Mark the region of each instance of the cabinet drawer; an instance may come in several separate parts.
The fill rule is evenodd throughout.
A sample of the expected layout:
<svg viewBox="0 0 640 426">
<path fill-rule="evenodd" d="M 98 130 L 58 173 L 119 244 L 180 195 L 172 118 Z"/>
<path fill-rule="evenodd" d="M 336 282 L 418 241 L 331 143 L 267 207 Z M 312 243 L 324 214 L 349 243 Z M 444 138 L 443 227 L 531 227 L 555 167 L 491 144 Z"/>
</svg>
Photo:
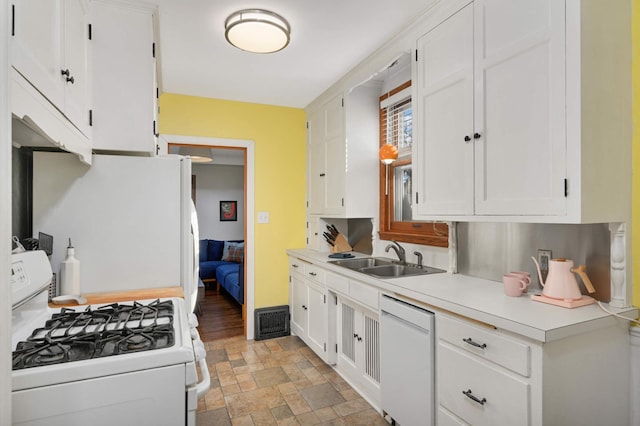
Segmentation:
<svg viewBox="0 0 640 426">
<path fill-rule="evenodd" d="M 445 409 L 439 405 L 437 416 L 437 426 L 467 426 L 468 424 L 451 413 Z"/>
<path fill-rule="evenodd" d="M 438 338 L 467 351 L 504 367 L 526 377 L 530 377 L 530 347 L 524 343 L 498 334 L 491 330 L 482 328 L 466 322 L 445 316 L 441 314 L 436 316 Z"/>
<path fill-rule="evenodd" d="M 329 272 L 326 272 L 326 284 L 328 288 L 332 289 L 341 293 L 345 295 L 349 295 L 349 281 L 346 277 Z"/>
<path fill-rule="evenodd" d="M 320 268 L 315 265 L 311 264 L 306 264 L 304 273 L 306 277 L 311 279 L 320 284 L 325 285 L 325 275 L 326 273 L 324 269 Z"/>
<path fill-rule="evenodd" d="M 379 292 L 373 288 L 365 284 L 353 280 L 349 280 L 349 294 L 351 298 L 372 308 L 377 311 L 379 308 Z"/>
<path fill-rule="evenodd" d="M 291 272 L 297 272 L 304 275 L 305 273 L 305 268 L 306 262 L 304 262 L 297 258 L 291 257 L 289 257 L 289 267 Z"/>
<path fill-rule="evenodd" d="M 483 362 L 475 356 L 439 340 L 438 345 L 437 367 L 438 377 L 438 403 L 465 421 L 472 424 L 492 426 L 499 425 L 529 425 L 529 384 L 524 381 L 489 363 Z M 468 396 L 462 392 L 469 392 Z"/>
</svg>

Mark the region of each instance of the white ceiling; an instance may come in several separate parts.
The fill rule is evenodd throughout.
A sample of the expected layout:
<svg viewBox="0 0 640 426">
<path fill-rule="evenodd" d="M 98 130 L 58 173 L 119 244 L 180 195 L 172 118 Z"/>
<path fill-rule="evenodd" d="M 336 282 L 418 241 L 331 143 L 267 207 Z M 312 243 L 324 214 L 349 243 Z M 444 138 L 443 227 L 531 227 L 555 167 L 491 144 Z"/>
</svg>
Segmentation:
<svg viewBox="0 0 640 426">
<path fill-rule="evenodd" d="M 159 6 L 159 32 L 162 92 L 303 108 L 387 40 L 402 30 L 405 25 L 433 4 L 434 0 L 271 0 L 150 0 Z M 271 54 L 255 54 L 242 51 L 228 44 L 224 36 L 224 21 L 231 13 L 246 8 L 263 8 L 282 15 L 291 25 L 291 43 L 284 50 Z"/>
</svg>

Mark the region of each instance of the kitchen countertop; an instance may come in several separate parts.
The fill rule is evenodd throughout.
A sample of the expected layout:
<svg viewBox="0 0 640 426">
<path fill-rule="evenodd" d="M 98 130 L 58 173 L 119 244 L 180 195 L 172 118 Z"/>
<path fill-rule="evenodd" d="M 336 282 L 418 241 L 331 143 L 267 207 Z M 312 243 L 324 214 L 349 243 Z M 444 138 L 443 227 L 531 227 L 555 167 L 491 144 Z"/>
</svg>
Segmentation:
<svg viewBox="0 0 640 426">
<path fill-rule="evenodd" d="M 427 308 L 443 310 L 542 342 L 549 342 L 587 331 L 609 326 L 617 322 L 625 321 L 605 312 L 596 304 L 570 309 L 531 300 L 529 296 L 515 297 L 505 296 L 501 282 L 494 281 L 457 274 L 444 273 L 388 279 L 380 279 L 355 271 L 329 263 L 328 253 L 307 249 L 289 249 L 286 253 L 299 259 L 321 265 L 328 270 L 347 277 L 376 287 L 384 293 L 398 295 L 426 305 Z M 637 318 L 638 310 L 634 307 L 619 309 L 603 304 L 607 309 L 631 319 Z M 370 257 L 372 256 L 353 253 L 358 257 Z"/>
<path fill-rule="evenodd" d="M 182 287 L 179 286 L 175 287 L 155 288 L 125 291 L 106 292 L 82 294 L 86 299 L 88 304 L 100 304 L 122 302 L 137 300 L 178 297 L 183 299 L 184 295 Z M 55 304 L 50 302 L 49 306 L 53 308 L 60 307 L 78 306 L 74 303 L 62 304 Z"/>
</svg>

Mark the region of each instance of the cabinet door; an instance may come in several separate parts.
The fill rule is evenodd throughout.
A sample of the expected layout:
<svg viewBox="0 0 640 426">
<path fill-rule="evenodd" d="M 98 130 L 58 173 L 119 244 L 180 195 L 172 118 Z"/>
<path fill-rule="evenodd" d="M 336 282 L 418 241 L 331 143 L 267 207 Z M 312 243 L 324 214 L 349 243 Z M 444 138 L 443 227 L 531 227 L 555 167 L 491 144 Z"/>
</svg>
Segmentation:
<svg viewBox="0 0 640 426">
<path fill-rule="evenodd" d="M 328 331 L 327 318 L 327 312 L 325 291 L 320 287 L 314 284 L 307 282 L 308 297 L 307 324 L 307 345 L 318 354 L 325 354 Z"/>
<path fill-rule="evenodd" d="M 326 165 L 327 169 L 326 176 L 326 193 L 325 197 L 326 201 L 325 209 L 325 213 L 333 215 L 340 214 L 344 211 L 345 195 L 345 183 L 346 175 L 345 171 L 346 165 L 346 152 L 345 141 L 343 137 L 335 137 L 326 141 Z"/>
<path fill-rule="evenodd" d="M 339 316 L 338 321 L 338 354 L 337 365 L 339 370 L 351 377 L 358 377 L 357 351 L 356 316 L 356 311 L 354 307 L 340 300 L 338 312 Z"/>
<path fill-rule="evenodd" d="M 374 401 L 380 401 L 380 355 L 379 322 L 377 315 L 354 305 L 349 304 L 341 300 L 338 307 L 339 316 L 338 321 L 338 357 L 337 364 L 339 371 L 348 376 L 359 385 L 360 390 Z"/>
<path fill-rule="evenodd" d="M 291 299 L 292 303 L 291 308 L 291 328 L 294 333 L 304 339 L 307 328 L 307 289 L 304 279 L 295 273 L 291 273 L 290 277 L 291 293 Z"/>
<path fill-rule="evenodd" d="M 324 134 L 325 130 L 324 117 L 324 111 L 317 111 L 310 115 L 308 122 L 308 143 L 307 147 L 308 175 L 308 214 L 320 214 L 324 213 L 325 197 L 326 170 L 325 165 L 325 145 Z"/>
<path fill-rule="evenodd" d="M 64 0 L 64 69 L 68 69 L 74 83 L 65 80 L 65 99 L 64 110 L 65 114 L 85 135 L 89 135 L 89 93 L 90 89 L 89 74 L 89 67 L 88 8 L 86 0 Z"/>
<path fill-rule="evenodd" d="M 154 76 L 154 51 L 153 14 L 152 10 L 134 5 L 93 1 L 91 5 L 92 19 L 92 63 L 94 112 L 93 123 L 93 144 L 95 149 L 155 153 L 154 116 L 155 101 Z"/>
<path fill-rule="evenodd" d="M 19 72 L 53 104 L 62 111 L 64 107 L 64 87 L 61 74 L 62 66 L 61 58 L 62 54 L 62 13 L 60 0 L 19 0 L 11 3 L 14 10 L 14 26 L 12 30 L 11 45 L 11 64 Z"/>
<path fill-rule="evenodd" d="M 481 137 L 473 142 L 475 149 L 475 210 L 476 214 L 517 215 L 562 215 L 566 212 L 564 191 L 565 167 L 565 44 L 564 27 L 565 15 L 564 2 L 555 0 L 531 0 L 515 2 L 508 0 L 479 0 L 474 2 L 475 20 L 475 130 Z"/>
<path fill-rule="evenodd" d="M 343 99 L 342 95 L 338 95 L 328 102 L 325 106 L 325 122 L 326 126 L 325 135 L 326 177 L 325 214 L 341 214 L 344 210 L 346 183 L 346 146 L 344 122 L 344 114 Z"/>
<path fill-rule="evenodd" d="M 530 425 L 530 398 L 531 390 L 530 386 L 526 381 L 499 368 L 489 363 L 483 363 L 477 358 L 443 342 L 438 342 L 438 356 L 437 368 L 438 386 L 438 403 L 463 420 L 472 424 L 488 426 L 499 425 Z"/>
<path fill-rule="evenodd" d="M 378 316 L 363 310 L 362 317 L 362 329 L 361 334 L 363 335 L 362 348 L 362 357 L 363 361 L 362 372 L 366 382 L 371 387 L 379 390 L 380 376 L 380 328 Z"/>
<path fill-rule="evenodd" d="M 473 215 L 473 5 L 468 5 L 418 40 L 417 83 L 417 101 L 414 105 L 418 122 L 418 133 L 413 153 L 416 175 L 416 207 L 414 214 L 416 220 L 425 215 Z"/>
</svg>

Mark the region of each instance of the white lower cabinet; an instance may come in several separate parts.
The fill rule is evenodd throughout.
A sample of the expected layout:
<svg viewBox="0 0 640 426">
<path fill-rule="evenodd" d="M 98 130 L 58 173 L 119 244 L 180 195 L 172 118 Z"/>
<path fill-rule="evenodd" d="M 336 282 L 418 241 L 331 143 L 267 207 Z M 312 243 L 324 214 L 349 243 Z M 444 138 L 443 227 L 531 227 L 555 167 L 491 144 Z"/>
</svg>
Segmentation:
<svg viewBox="0 0 640 426">
<path fill-rule="evenodd" d="M 615 397 L 621 392 L 626 392 L 628 385 L 628 334 L 624 326 L 618 324 L 545 343 L 533 341 L 497 330 L 488 325 L 436 312 L 436 374 L 437 424 L 442 425 L 577 425 L 629 425 L 629 415 L 625 397 Z"/>
<path fill-rule="evenodd" d="M 327 323 L 326 292 L 324 288 L 314 283 L 307 280 L 307 333 L 307 344 L 317 353 L 323 354 L 322 358 L 326 361 L 328 328 Z"/>
<path fill-rule="evenodd" d="M 437 377 L 438 423 L 449 424 L 498 425 L 531 425 L 530 404 L 531 387 L 530 348 L 528 342 L 522 342 L 510 336 L 504 336 L 488 327 L 479 327 L 467 322 L 452 318 L 439 313 L 436 318 L 438 340 L 437 345 Z"/>
<path fill-rule="evenodd" d="M 380 337 L 379 314 L 364 308 L 355 303 L 338 296 L 337 323 L 337 337 L 338 351 L 336 367 L 343 376 L 374 405 L 379 405 L 380 401 Z"/>
<path fill-rule="evenodd" d="M 545 342 L 443 309 L 431 303 L 427 309 L 435 313 L 435 408 L 437 425 L 581 426 L 630 425 L 630 416 L 628 390 L 630 386 L 629 371 L 630 360 L 628 322 L 611 318 L 594 326 L 583 320 L 579 333 L 569 325 L 577 323 L 552 320 L 556 325 Z M 378 410 L 381 406 L 380 285 L 369 284 L 364 277 L 360 280 L 350 278 L 351 274 L 343 275 L 321 262 L 304 261 L 294 256 L 289 256 L 291 329 L 320 357 L 334 368 L 358 392 Z M 550 307 L 548 314 L 568 315 L 560 308 Z M 408 297 L 397 287 L 393 287 L 397 297 Z M 581 316 L 580 308 L 570 311 Z"/>
<path fill-rule="evenodd" d="M 524 425 L 529 424 L 529 385 L 526 380 L 517 377 L 498 367 L 484 362 L 478 357 L 440 341 L 437 349 L 439 354 L 438 367 L 440 372 L 438 392 L 440 405 L 455 413 L 462 419 L 475 425 L 483 425 L 492 426 L 500 424 L 511 425 Z"/>
<path fill-rule="evenodd" d="M 324 285 L 324 270 L 295 258 L 290 258 L 290 291 L 291 331 L 298 336 L 317 354 L 325 361 L 330 360 L 327 356 L 328 322 L 328 312 L 326 304 L 326 289 Z"/>
</svg>

